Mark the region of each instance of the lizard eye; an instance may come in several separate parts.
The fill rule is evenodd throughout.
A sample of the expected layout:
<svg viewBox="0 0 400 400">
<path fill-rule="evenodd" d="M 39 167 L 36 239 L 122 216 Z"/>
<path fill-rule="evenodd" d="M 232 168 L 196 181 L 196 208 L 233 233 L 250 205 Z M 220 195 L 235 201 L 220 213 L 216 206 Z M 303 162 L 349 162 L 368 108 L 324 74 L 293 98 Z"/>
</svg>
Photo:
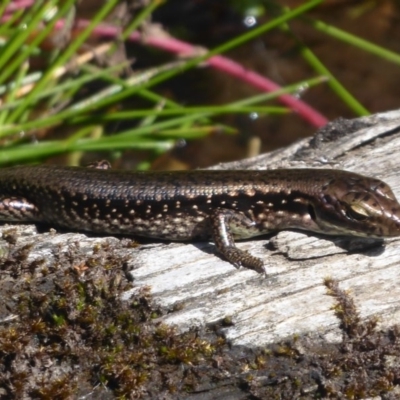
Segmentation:
<svg viewBox="0 0 400 400">
<path fill-rule="evenodd" d="M 354 220 L 358 221 L 362 221 L 366 220 L 369 216 L 367 210 L 358 204 L 351 204 L 347 210 L 346 213 L 347 217 Z"/>
</svg>

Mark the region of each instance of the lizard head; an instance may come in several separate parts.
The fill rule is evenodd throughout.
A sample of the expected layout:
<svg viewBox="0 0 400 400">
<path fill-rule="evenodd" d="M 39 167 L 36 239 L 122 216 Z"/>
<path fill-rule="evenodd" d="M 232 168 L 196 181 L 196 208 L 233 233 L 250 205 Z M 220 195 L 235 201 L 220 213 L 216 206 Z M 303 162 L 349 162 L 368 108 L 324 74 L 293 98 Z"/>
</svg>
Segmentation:
<svg viewBox="0 0 400 400">
<path fill-rule="evenodd" d="M 350 173 L 334 177 L 328 181 L 319 195 L 316 204 L 311 205 L 314 221 L 325 234 L 339 234 L 366 237 L 377 238 L 400 236 L 400 205 L 390 187 L 385 183 L 377 179 L 370 178 L 355 174 Z"/>
</svg>

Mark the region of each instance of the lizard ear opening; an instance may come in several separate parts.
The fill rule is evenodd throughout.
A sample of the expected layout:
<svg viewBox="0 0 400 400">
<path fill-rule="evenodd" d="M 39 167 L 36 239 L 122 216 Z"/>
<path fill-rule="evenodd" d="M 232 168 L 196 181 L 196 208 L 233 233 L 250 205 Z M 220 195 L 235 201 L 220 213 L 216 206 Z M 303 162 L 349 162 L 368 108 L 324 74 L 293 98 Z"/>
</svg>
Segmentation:
<svg viewBox="0 0 400 400">
<path fill-rule="evenodd" d="M 308 207 L 308 212 L 310 216 L 313 221 L 316 221 L 316 215 L 315 210 L 312 204 L 309 204 Z"/>
</svg>

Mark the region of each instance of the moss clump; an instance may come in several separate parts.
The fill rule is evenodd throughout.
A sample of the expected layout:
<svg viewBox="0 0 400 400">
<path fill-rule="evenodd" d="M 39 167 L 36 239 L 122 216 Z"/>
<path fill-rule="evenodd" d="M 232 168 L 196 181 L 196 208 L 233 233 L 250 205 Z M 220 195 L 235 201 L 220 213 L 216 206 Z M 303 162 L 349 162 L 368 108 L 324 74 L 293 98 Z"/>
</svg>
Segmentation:
<svg viewBox="0 0 400 400">
<path fill-rule="evenodd" d="M 339 288 L 338 283 L 330 279 L 325 282 L 330 294 L 336 298 L 334 310 L 340 322 L 342 341 L 337 344 L 327 343 L 311 337 L 297 337 L 260 349 L 253 349 L 229 346 L 222 333 L 226 327 L 235 324 L 229 316 L 214 326 L 179 334 L 174 329 L 155 322 L 164 312 L 152 306 L 148 288 L 142 288 L 130 302 L 121 301 L 121 294 L 132 286 L 124 272 L 127 259 L 120 255 L 129 245 L 125 240 L 107 245 L 96 245 L 90 257 L 82 252 L 78 244 L 70 244 L 68 250 L 54 254 L 48 259 L 29 261 L 30 245 L 18 246 L 11 240 L 0 261 L 1 324 L 0 329 L 0 398 L 67 399 L 90 395 L 94 398 L 187 398 L 200 392 L 210 398 L 279 399 L 293 399 L 336 398 L 359 399 L 389 393 L 400 381 L 400 332 L 397 326 L 387 331 L 378 331 L 376 318 L 362 322 L 351 296 Z M 180 304 L 178 310 L 186 305 Z"/>
<path fill-rule="evenodd" d="M 11 268 L 19 270 L 19 276 L 24 275 L 25 282 L 13 296 L 17 298 L 13 311 L 17 318 L 0 329 L 0 362 L 3 367 L 0 373 L 0 399 L 2 395 L 20 398 L 61 399 L 76 395 L 84 386 L 89 391 L 101 384 L 104 389 L 122 397 L 139 397 L 145 393 L 166 391 L 174 392 L 182 388 L 181 365 L 186 365 L 188 379 L 184 386 L 190 388 L 195 380 L 189 371 L 211 357 L 214 351 L 213 345 L 193 332 L 178 336 L 172 328 L 153 323 L 154 316 L 160 316 L 160 311 L 151 308 L 148 290 L 143 288 L 135 298 L 128 302 L 120 299 L 122 293 L 131 287 L 122 270 L 126 260 L 117 255 L 117 247 L 95 247 L 92 256 L 86 257 L 78 251 L 78 247 L 72 246 L 70 251 L 56 259 L 59 269 L 45 275 L 27 263 L 27 257 Z M 4 265 L 8 269 L 15 258 L 14 252 Z"/>
</svg>

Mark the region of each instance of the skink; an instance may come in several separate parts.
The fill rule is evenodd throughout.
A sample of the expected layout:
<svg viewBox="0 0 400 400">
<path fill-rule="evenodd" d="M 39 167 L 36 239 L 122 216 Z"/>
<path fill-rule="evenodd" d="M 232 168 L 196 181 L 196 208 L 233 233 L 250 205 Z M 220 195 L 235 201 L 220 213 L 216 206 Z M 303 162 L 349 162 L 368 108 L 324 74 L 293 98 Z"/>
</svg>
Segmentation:
<svg viewBox="0 0 400 400">
<path fill-rule="evenodd" d="M 212 239 L 220 253 L 233 265 L 249 267 L 259 271 L 263 269 L 263 261 L 236 247 L 234 240 L 248 238 L 283 229 L 300 229 L 332 235 L 344 235 L 381 238 L 400 235 L 400 206 L 389 186 L 380 180 L 340 170 L 318 169 L 240 170 L 219 171 L 135 172 L 78 167 L 32 166 L 17 166 L 0 170 L 0 221 L 40 222 L 73 230 L 112 234 L 124 234 L 178 241 Z"/>
</svg>

